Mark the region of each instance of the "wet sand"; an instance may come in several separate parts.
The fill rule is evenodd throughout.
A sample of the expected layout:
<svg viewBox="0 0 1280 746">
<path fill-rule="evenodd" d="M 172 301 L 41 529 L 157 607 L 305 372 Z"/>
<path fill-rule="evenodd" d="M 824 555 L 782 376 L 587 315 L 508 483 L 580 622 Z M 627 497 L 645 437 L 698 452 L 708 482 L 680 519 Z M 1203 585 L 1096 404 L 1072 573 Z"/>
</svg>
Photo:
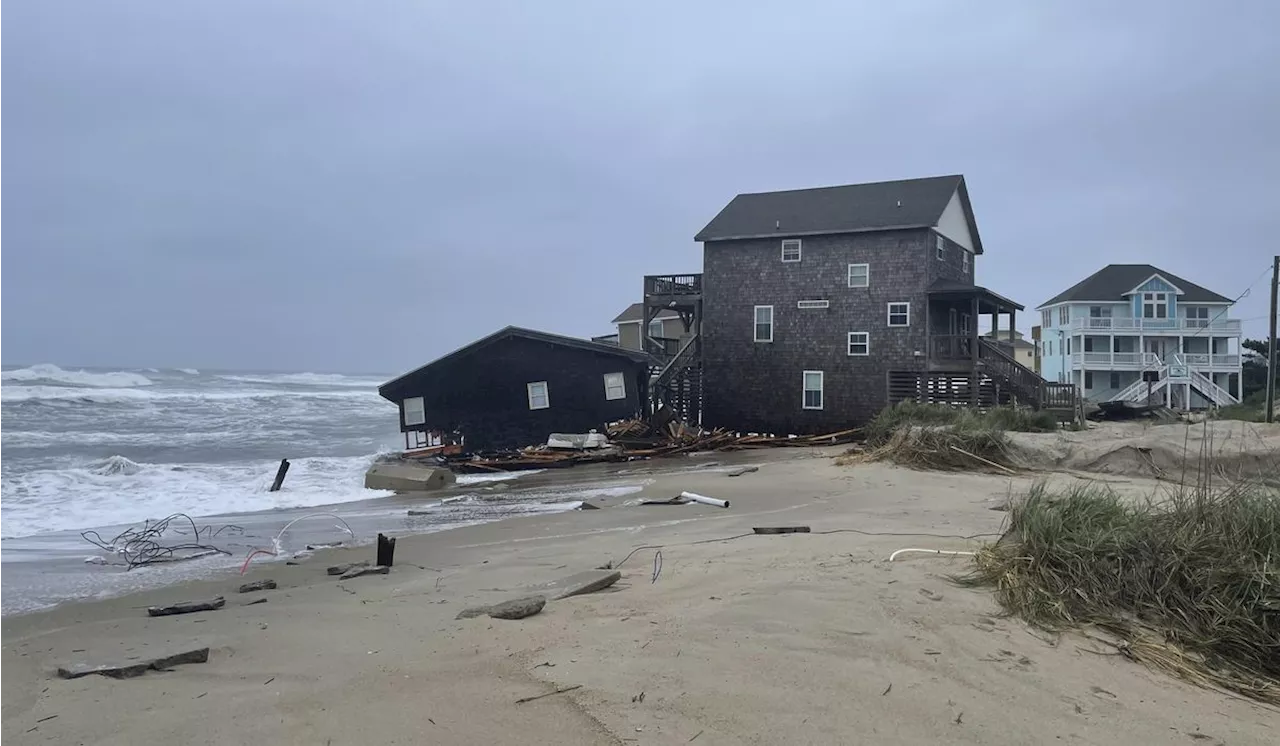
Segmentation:
<svg viewBox="0 0 1280 746">
<path fill-rule="evenodd" d="M 75 603 L 3 620 L 3 735 L 14 743 L 597 744 L 1271 743 L 1280 718 L 1274 710 L 1167 678 L 1070 635 L 1053 641 L 999 614 L 989 593 L 953 586 L 946 575 L 964 570 L 964 560 L 921 555 L 885 560 L 898 547 L 972 549 L 977 541 L 954 537 L 998 532 L 1005 514 L 991 509 L 1033 479 L 915 472 L 881 465 L 835 466 L 828 449 L 733 454 L 760 463 L 760 471 L 734 478 L 716 470 L 654 471 L 638 494 L 602 501 L 603 509 L 534 516 L 399 539 L 392 573 L 338 582 L 324 574 L 328 563 L 372 558 L 372 547 L 322 551 L 299 566 L 255 565 L 244 578 L 224 576 L 102 601 Z M 523 588 L 622 559 L 622 581 L 605 592 L 551 602 L 539 615 L 517 621 L 453 618 L 465 607 L 520 595 Z M 66 682 L 52 676 L 56 665 L 79 658 L 142 655 L 189 644 L 210 646 L 210 661 L 122 681 L 93 676 Z M 221 611 L 148 619 L 145 605 L 225 594 Z M 668 498 L 683 489 L 732 500 L 732 507 L 628 505 L 637 498 Z M 753 526 L 811 525 L 812 534 L 748 536 Z M 234 592 L 240 581 L 274 577 L 280 589 L 246 596 Z M 1157 483 L 1131 479 L 1124 489 L 1155 491 Z M 581 688 L 520 704 L 516 700 L 574 686 Z M 566 479 L 599 478 L 583 471 Z"/>
</svg>

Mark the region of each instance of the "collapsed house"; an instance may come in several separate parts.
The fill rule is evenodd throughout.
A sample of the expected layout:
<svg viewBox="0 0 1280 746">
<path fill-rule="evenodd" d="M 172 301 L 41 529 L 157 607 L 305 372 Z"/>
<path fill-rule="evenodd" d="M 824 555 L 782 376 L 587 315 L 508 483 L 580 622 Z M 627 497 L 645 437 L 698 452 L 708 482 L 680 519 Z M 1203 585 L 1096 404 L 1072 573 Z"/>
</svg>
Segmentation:
<svg viewBox="0 0 1280 746">
<path fill-rule="evenodd" d="M 586 433 L 594 429 L 602 432 L 609 422 L 640 416 L 646 412 L 651 358 L 642 352 L 613 345 L 509 326 L 378 387 L 380 396 L 398 405 L 405 451 L 481 452 L 515 449 L 544 441 L 553 432 Z"/>
</svg>

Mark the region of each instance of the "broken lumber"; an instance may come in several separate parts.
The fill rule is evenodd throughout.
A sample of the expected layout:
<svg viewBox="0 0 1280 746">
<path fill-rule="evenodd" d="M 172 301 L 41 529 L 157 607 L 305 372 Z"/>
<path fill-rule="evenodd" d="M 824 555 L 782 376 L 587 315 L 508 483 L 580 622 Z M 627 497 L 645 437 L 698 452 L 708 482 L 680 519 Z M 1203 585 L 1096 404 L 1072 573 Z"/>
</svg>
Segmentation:
<svg viewBox="0 0 1280 746">
<path fill-rule="evenodd" d="M 268 492 L 275 492 L 280 491 L 284 480 L 290 467 L 290 462 L 286 459 L 282 459 L 273 482 Z"/>
<path fill-rule="evenodd" d="M 810 533 L 812 529 L 808 526 L 787 526 L 785 527 L 753 527 L 753 533 L 761 535 L 785 534 L 792 533 Z"/>
<path fill-rule="evenodd" d="M 379 574 L 384 575 L 389 574 L 391 567 L 383 565 L 378 565 L 374 566 L 365 566 L 353 568 L 339 576 L 339 580 L 347 580 L 369 575 Z"/>
<path fill-rule="evenodd" d="M 201 647 L 146 659 L 135 659 L 120 663 L 75 663 L 58 666 L 56 673 L 60 678 L 73 679 L 95 674 L 118 679 L 131 678 L 143 675 L 150 670 L 162 671 L 183 664 L 206 663 L 209 656 L 209 647 Z"/>
<path fill-rule="evenodd" d="M 272 579 L 265 579 L 243 584 L 239 587 L 238 592 L 242 593 L 246 593 L 267 590 L 273 590 L 277 588 L 277 583 Z"/>
<path fill-rule="evenodd" d="M 346 563 L 328 567 L 326 571 L 329 576 L 339 576 L 344 575 L 354 569 L 369 566 L 369 561 L 361 561 L 359 562 Z"/>
<path fill-rule="evenodd" d="M 189 601 L 163 606 L 152 606 L 147 609 L 148 615 L 154 617 L 184 614 L 221 609 L 225 604 L 225 599 L 220 596 L 214 599 L 202 601 Z"/>
</svg>

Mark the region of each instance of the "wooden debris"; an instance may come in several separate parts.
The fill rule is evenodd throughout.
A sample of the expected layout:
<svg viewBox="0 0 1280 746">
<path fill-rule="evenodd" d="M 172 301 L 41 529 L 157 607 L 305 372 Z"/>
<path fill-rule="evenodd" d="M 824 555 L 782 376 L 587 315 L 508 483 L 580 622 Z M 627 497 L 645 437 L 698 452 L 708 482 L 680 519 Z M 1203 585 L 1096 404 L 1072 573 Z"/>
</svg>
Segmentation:
<svg viewBox="0 0 1280 746">
<path fill-rule="evenodd" d="M 246 593 L 267 590 L 273 590 L 277 588 L 277 583 L 272 579 L 264 579 L 240 585 L 238 591 L 241 593 Z"/>
<path fill-rule="evenodd" d="M 528 591 L 549 597 L 554 600 L 564 599 L 573 596 L 596 592 L 614 585 L 621 577 L 621 572 L 616 570 L 610 571 L 597 569 L 579 572 L 569 576 L 528 588 Z"/>
<path fill-rule="evenodd" d="M 327 567 L 327 574 L 331 576 L 341 576 L 356 568 L 365 567 L 369 566 L 369 561 L 348 563 Z"/>
<path fill-rule="evenodd" d="M 290 467 L 290 462 L 286 459 L 282 459 L 272 484 L 268 491 L 273 492 L 280 491 L 284 480 Z"/>
<path fill-rule="evenodd" d="M 812 529 L 808 526 L 787 526 L 783 527 L 753 527 L 754 534 L 765 534 L 769 535 L 776 534 L 801 533 L 810 533 Z"/>
<path fill-rule="evenodd" d="M 389 574 L 390 570 L 390 566 L 380 565 L 374 566 L 366 566 L 356 567 L 351 569 L 339 576 L 339 580 L 347 580 L 368 575 L 382 574 L 383 575 Z"/>
<path fill-rule="evenodd" d="M 209 655 L 209 647 L 202 647 L 145 659 L 130 660 L 126 662 L 101 664 L 83 663 L 70 664 L 58 667 L 56 675 L 67 680 L 95 674 L 118 679 L 131 678 L 140 676 L 151 670 L 167 670 L 177 665 L 207 662 Z"/>
<path fill-rule="evenodd" d="M 582 685 L 573 685 L 575 686 L 566 687 L 542 694 L 516 700 L 515 704 L 521 704 L 540 699 L 546 697 L 564 693 L 578 689 L 582 687 Z"/>
<path fill-rule="evenodd" d="M 493 605 L 471 607 L 463 610 L 454 618 L 459 619 L 467 619 L 487 615 L 493 618 L 511 620 L 515 620 L 538 614 L 545 606 L 547 597 L 540 595 L 509 600 Z"/>
<path fill-rule="evenodd" d="M 149 616 L 156 617 L 183 614 L 221 609 L 225 604 L 225 599 L 220 596 L 214 599 L 203 601 L 190 601 L 164 606 L 152 606 L 147 609 Z"/>
<path fill-rule="evenodd" d="M 759 471 L 759 466 L 748 466 L 735 469 L 727 473 L 727 477 L 737 477 L 745 474 Z"/>
</svg>

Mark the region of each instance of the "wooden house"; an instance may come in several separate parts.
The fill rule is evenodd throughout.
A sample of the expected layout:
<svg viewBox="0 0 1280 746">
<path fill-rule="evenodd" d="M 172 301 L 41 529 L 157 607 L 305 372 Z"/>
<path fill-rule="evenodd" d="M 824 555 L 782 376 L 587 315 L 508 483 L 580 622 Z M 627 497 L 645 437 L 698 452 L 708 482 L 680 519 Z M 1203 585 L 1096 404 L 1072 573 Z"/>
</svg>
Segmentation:
<svg viewBox="0 0 1280 746">
<path fill-rule="evenodd" d="M 647 402 L 651 358 L 642 352 L 608 344 L 509 326 L 380 386 L 380 395 L 398 405 L 406 451 L 448 444 L 473 452 L 519 448 L 545 442 L 549 433 L 580 433 L 603 429 L 608 422 L 644 414 Z"/>
</svg>

